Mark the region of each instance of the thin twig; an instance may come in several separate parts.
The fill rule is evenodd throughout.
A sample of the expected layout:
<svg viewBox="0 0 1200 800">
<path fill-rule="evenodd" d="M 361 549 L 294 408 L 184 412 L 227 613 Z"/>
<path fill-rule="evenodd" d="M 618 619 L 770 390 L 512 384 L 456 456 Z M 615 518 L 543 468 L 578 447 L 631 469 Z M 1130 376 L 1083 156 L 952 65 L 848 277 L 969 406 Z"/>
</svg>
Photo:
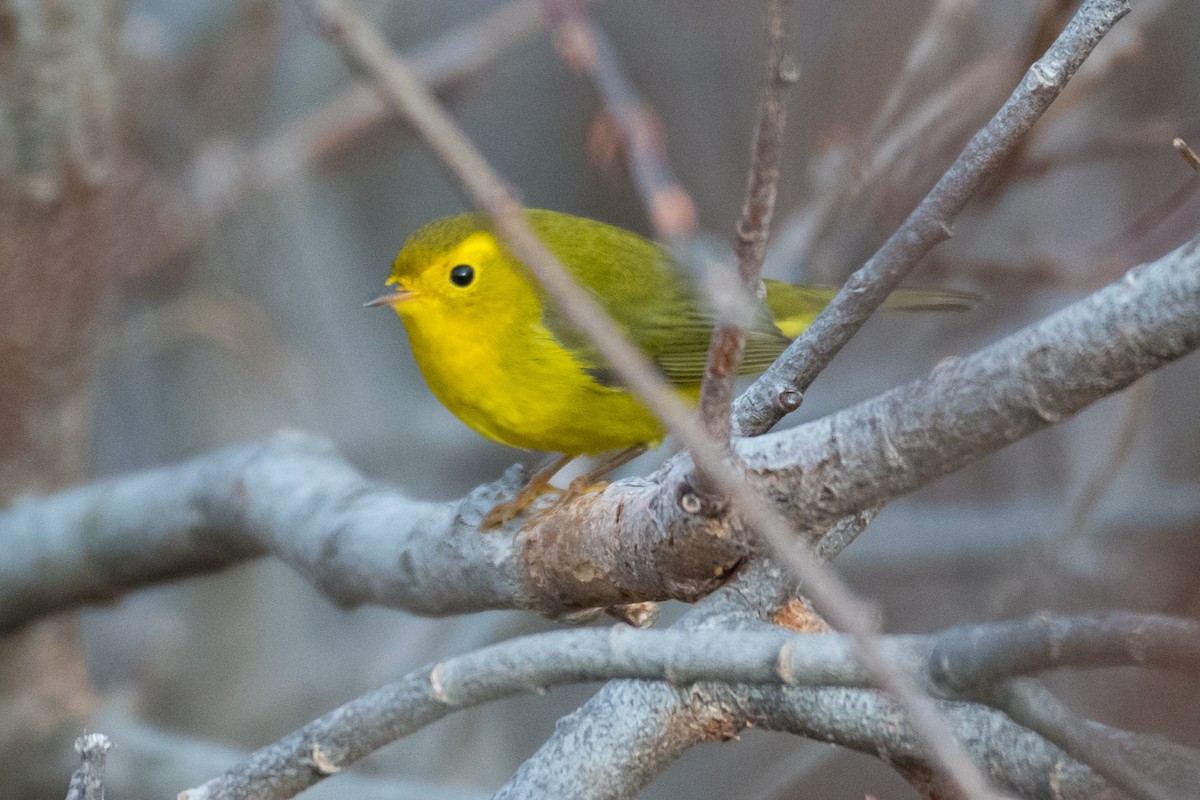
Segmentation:
<svg viewBox="0 0 1200 800">
<path fill-rule="evenodd" d="M 959 148 L 1006 96 L 999 84 L 1016 59 L 1010 50 L 1002 49 L 979 58 L 893 123 L 885 140 L 869 146 L 855 142 L 824 154 L 821 159 L 833 163 L 813 171 L 830 177 L 820 180 L 808 202 L 781 225 L 774 249 L 768 254 L 767 263 L 792 275 L 800 264 L 811 275 L 830 276 L 831 267 L 821 250 L 832 230 L 842 231 L 858 200 L 866 194 L 870 202 L 892 204 L 916 202 L 923 187 L 937 180 L 943 172 L 933 163 L 941 154 Z"/>
<path fill-rule="evenodd" d="M 960 39 L 960 28 L 977 6 L 979 0 L 939 0 L 928 14 L 909 51 L 904 64 L 891 86 L 888 95 L 875 114 L 860 139 L 865 149 L 872 149 L 878 145 L 900 110 L 911 98 L 919 79 L 946 61 L 946 50 Z"/>
<path fill-rule="evenodd" d="M 1013 151 L 1103 37 L 1129 10 L 1128 0 L 1087 0 L 1047 53 L 1030 68 L 1010 98 L 985 127 L 977 133 L 938 183 L 873 257 L 847 280 L 839 294 L 776 362 L 735 403 L 735 422 L 741 433 L 750 435 L 766 431 L 787 413 L 788 406 L 780 398 L 802 393 L 926 253 L 950 235 L 950 224 L 981 185 Z"/>
<path fill-rule="evenodd" d="M 712 333 L 700 395 L 700 416 L 710 437 L 723 447 L 728 447 L 732 430 L 730 411 L 738 370 L 745 343 L 745 328 L 754 306 L 748 299 L 757 297 L 761 272 L 775 206 L 786 117 L 784 89 L 791 75 L 785 75 L 786 23 L 787 0 L 770 0 L 767 5 L 767 48 L 766 71 L 760 91 L 759 108 L 751 151 L 751 163 L 741 215 L 737 225 L 736 251 L 740 284 L 734 291 L 751 312 L 719 320 Z M 719 270 L 725 268 L 718 261 L 710 269 Z"/>
<path fill-rule="evenodd" d="M 606 111 L 615 123 L 624 141 L 635 186 L 658 238 L 678 252 L 687 252 L 685 243 L 696 234 L 696 212 L 692 199 L 675 176 L 667 160 L 660 135 L 653 123 L 652 113 L 627 78 L 610 40 L 590 18 L 582 0 L 543 0 L 546 10 L 555 22 L 559 48 L 570 65 L 590 77 L 601 97 Z"/>
<path fill-rule="evenodd" d="M 431 40 L 415 49 L 410 56 L 414 71 L 430 85 L 440 90 L 462 81 L 488 68 L 519 44 L 546 28 L 547 22 L 543 13 L 541 0 L 511 0 L 486 14 Z M 290 126 L 260 150 L 266 154 L 277 147 L 288 147 L 314 162 L 331 157 L 353 143 L 362 132 L 391 117 L 394 111 L 367 87 L 355 86 Z"/>
<path fill-rule="evenodd" d="M 1198 173 L 1200 173 L 1200 157 L 1187 143 L 1184 139 L 1177 137 L 1173 140 L 1173 145 L 1191 168 Z"/>
</svg>

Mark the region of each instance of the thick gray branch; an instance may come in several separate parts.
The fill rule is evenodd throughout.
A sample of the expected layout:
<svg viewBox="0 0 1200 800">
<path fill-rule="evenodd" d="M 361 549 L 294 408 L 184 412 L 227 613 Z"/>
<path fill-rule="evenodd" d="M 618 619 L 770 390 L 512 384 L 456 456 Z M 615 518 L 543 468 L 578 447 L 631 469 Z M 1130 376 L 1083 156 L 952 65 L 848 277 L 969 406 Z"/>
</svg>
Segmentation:
<svg viewBox="0 0 1200 800">
<path fill-rule="evenodd" d="M 399 605 L 434 613 L 511 603 L 515 590 L 511 538 L 482 536 L 475 526 L 454 521 L 456 504 L 421 503 L 367 480 L 338 457 L 328 444 L 307 435 L 288 433 L 263 444 L 241 446 L 187 462 L 70 490 L 49 498 L 19 501 L 0 516 L 7 557 L 0 561 L 0 628 L 11 628 L 38 615 L 86 601 L 107 601 L 136 586 L 222 568 L 269 553 L 281 557 L 340 605 L 374 602 Z"/>
<path fill-rule="evenodd" d="M 148 583 L 220 568 L 269 553 L 284 559 L 339 604 L 379 603 L 429 614 L 450 614 L 490 608 L 525 608 L 553 614 L 568 609 L 665 598 L 696 599 L 750 552 L 750 542 L 735 521 L 719 513 L 684 514 L 679 504 L 695 480 L 685 459 L 650 480 L 621 481 L 535 520 L 523 532 L 481 534 L 477 523 L 503 487 L 482 487 L 459 503 L 419 503 L 364 478 L 317 441 L 291 433 L 264 445 L 244 446 L 186 463 L 19 502 L 0 514 L 0 534 L 9 547 L 0 565 L 0 628 L 10 628 L 50 611 L 114 597 Z M 1194 241 L 1156 262 L 1134 269 L 1122 280 L 973 356 L 942 362 L 930 376 L 796 429 L 737 442 L 738 452 L 789 515 L 809 527 L 901 495 L 1064 418 L 1200 345 L 1200 241 Z"/>
<path fill-rule="evenodd" d="M 814 525 L 912 491 L 1039 430 L 1066 419 L 1102 397 L 1121 390 L 1148 373 L 1200 347 L 1200 242 L 1198 238 L 1151 264 L 1134 268 L 1122 279 L 1059 312 L 969 357 L 943 360 L 929 376 L 832 415 L 791 430 L 744 441 L 738 451 L 791 514 Z"/>
<path fill-rule="evenodd" d="M 11 629 L 44 614 L 83 603 L 112 600 L 131 589 L 182 576 L 204 573 L 269 554 L 283 559 L 338 605 L 381 604 L 435 616 L 499 608 L 525 608 L 552 615 L 566 610 L 672 597 L 691 600 L 711 590 L 724 576 L 714 565 L 735 566 L 748 549 L 744 541 L 729 536 L 724 521 L 702 520 L 678 539 L 675 486 L 629 481 L 586 496 L 563 512 L 544 516 L 521 532 L 479 532 L 480 519 L 502 494 L 516 490 L 517 472 L 449 504 L 420 502 L 366 478 L 340 458 L 326 442 L 304 434 L 286 432 L 265 443 L 240 446 L 176 465 L 92 484 L 47 497 L 22 499 L 0 514 L 0 535 L 7 553 L 0 561 L 0 630 Z"/>
</svg>

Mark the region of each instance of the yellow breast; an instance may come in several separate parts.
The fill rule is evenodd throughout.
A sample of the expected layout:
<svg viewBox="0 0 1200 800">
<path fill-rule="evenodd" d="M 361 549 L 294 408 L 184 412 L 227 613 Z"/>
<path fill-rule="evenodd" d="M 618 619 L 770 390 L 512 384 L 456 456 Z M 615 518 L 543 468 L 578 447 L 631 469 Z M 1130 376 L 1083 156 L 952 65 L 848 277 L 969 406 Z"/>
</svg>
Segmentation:
<svg viewBox="0 0 1200 800">
<path fill-rule="evenodd" d="M 515 320 L 476 331 L 463 330 L 463 322 L 432 307 L 421 308 L 415 301 L 397 307 L 407 328 L 414 357 L 431 390 L 442 403 L 463 422 L 485 436 L 510 446 L 579 455 L 661 441 L 663 431 L 660 424 L 626 389 L 599 384 L 538 320 Z"/>
</svg>

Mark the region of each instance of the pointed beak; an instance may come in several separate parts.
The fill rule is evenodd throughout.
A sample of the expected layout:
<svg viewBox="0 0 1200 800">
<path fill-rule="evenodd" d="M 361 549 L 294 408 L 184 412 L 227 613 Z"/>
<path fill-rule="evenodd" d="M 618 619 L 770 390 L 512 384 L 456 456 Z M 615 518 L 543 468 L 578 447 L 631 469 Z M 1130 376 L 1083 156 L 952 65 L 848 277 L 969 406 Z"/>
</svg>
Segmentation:
<svg viewBox="0 0 1200 800">
<path fill-rule="evenodd" d="M 365 303 L 363 307 L 372 307 L 389 306 L 393 307 L 413 296 L 412 292 L 401 287 L 397 286 L 395 290 L 387 293 Z"/>
</svg>

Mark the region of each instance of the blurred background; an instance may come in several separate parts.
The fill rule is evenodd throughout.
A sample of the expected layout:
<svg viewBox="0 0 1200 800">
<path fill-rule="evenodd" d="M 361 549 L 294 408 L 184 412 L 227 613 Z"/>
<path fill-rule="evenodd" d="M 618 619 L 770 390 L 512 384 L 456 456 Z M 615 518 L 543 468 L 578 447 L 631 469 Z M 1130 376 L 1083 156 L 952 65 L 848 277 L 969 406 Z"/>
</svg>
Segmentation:
<svg viewBox="0 0 1200 800">
<path fill-rule="evenodd" d="M 267 0 L 39 0 L 0 9 L 0 493 L 0 499 L 177 461 L 294 426 L 326 435 L 361 470 L 421 499 L 455 499 L 515 461 L 539 458 L 481 439 L 428 394 L 394 314 L 360 307 L 380 292 L 394 253 L 417 226 L 465 206 L 421 142 L 355 83 L 299 3 Z M 337 610 L 283 565 L 266 561 L 137 593 L 116 605 L 53 618 L 7 638 L 0 659 L 0 797 L 62 797 L 75 758 L 69 744 L 85 725 L 113 737 L 111 797 L 166 797 L 213 776 L 230 752 L 266 744 L 325 711 L 429 661 L 556 624 L 521 612 L 429 621 L 389 609 Z M 837 564 L 854 585 L 877 603 L 887 631 L 925 631 L 1035 612 L 1117 608 L 1197 615 L 1200 566 L 1200 362 L 1193 356 L 1061 424 L 890 506 Z M 987 296 L 981 307 L 964 315 L 881 315 L 824 372 L 790 426 L 923 375 L 942 358 L 968 354 L 1116 279 L 1129 267 L 1167 252 L 1200 231 L 1200 179 L 1171 147 L 1174 136 L 1200 146 L 1200 6 L 1181 0 L 1142 0 L 1102 45 L 1027 142 L 955 224 L 955 236 L 916 271 L 910 285 L 967 289 Z M 1053 0 L 894 2 L 793 0 L 790 51 L 796 63 L 769 276 L 835 284 L 860 265 L 902 220 L 1062 26 L 1077 4 Z M 617 137 L 592 84 L 565 60 L 537 1 L 374 0 L 359 3 L 399 52 L 411 57 L 470 135 L 529 205 L 582 214 L 650 234 Z M 730 241 L 741 202 L 763 53 L 763 5 L 702 0 L 602 0 L 588 7 L 653 116 L 669 160 L 707 232 Z M 320 786 L 321 797 L 475 797 L 499 786 L 592 690 L 585 685 L 463 712 L 375 755 L 358 773 Z M 696 748 L 644 792 L 644 797 L 917 797 L 877 760 L 788 736 L 749 730 L 739 743 Z M 1078 710 L 1106 722 L 1200 744 L 1200 709 L 1191 686 L 1163 677 L 1118 671 L 1061 677 L 1051 685 Z M 670 445 L 627 468 L 644 473 L 670 453 Z"/>
</svg>

